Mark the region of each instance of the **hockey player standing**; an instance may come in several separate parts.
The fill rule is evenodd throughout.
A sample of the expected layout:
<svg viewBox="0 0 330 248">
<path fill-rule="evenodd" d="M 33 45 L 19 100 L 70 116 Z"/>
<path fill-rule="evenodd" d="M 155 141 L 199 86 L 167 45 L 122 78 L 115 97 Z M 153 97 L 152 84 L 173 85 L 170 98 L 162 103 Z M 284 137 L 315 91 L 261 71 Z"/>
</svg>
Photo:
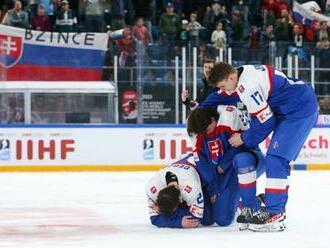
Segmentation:
<svg viewBox="0 0 330 248">
<path fill-rule="evenodd" d="M 284 221 L 286 217 L 285 208 L 288 196 L 288 177 L 290 173 L 289 161 L 296 159 L 303 145 L 316 121 L 318 116 L 317 105 L 317 99 L 311 86 L 300 80 L 289 78 L 282 72 L 274 69 L 270 66 L 262 65 L 248 65 L 240 67 L 236 69 L 230 65 L 225 63 L 217 63 L 211 71 L 209 78 L 209 82 L 215 86 L 220 88 L 220 92 L 226 92 L 226 94 L 214 93 L 209 96 L 201 106 L 215 106 L 223 103 L 224 98 L 237 93 L 241 101 L 246 105 L 247 109 L 251 116 L 250 128 L 242 133 L 236 133 L 232 135 L 229 141 L 232 146 L 237 147 L 243 144 L 248 147 L 253 147 L 260 143 L 273 131 L 273 135 L 266 156 L 266 209 L 261 209 L 253 214 L 253 216 L 250 220 L 249 229 L 262 232 L 273 231 L 283 231 L 285 227 Z"/>
</svg>

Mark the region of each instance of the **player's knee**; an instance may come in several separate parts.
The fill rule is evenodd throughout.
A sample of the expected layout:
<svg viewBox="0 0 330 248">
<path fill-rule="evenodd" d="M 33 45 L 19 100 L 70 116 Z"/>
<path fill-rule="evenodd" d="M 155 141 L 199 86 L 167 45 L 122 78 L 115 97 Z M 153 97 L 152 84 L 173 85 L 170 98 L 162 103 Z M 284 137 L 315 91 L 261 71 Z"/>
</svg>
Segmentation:
<svg viewBox="0 0 330 248">
<path fill-rule="evenodd" d="M 290 170 L 289 161 L 286 159 L 275 155 L 267 154 L 266 158 L 265 159 L 266 167 L 266 171 L 267 177 L 271 177 L 280 178 L 290 175 Z"/>
<path fill-rule="evenodd" d="M 255 157 L 251 153 L 247 152 L 243 152 L 243 153 L 236 154 L 233 159 L 233 165 L 237 172 L 240 173 L 247 173 L 252 171 L 255 170 L 257 161 Z"/>
<path fill-rule="evenodd" d="M 233 219 L 234 218 L 221 218 L 216 220 L 216 224 L 223 227 L 228 226 L 232 223 Z"/>
</svg>

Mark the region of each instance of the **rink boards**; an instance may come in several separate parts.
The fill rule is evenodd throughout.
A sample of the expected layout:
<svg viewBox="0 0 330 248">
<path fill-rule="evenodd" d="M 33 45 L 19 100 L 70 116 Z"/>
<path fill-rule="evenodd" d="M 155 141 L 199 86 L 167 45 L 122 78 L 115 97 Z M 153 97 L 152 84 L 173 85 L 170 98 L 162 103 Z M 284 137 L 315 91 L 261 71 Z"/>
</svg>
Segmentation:
<svg viewBox="0 0 330 248">
<path fill-rule="evenodd" d="M 0 127 L 0 171 L 4 172 L 23 171 L 150 171 L 157 170 L 178 159 L 185 153 L 192 151 L 190 139 L 183 125 L 46 125 L 15 125 L 6 125 Z M 294 170 L 330 170 L 330 125 L 317 125 L 310 134 L 297 160 L 291 165 Z M 271 141 L 269 137 L 259 146 L 264 152 Z"/>
</svg>

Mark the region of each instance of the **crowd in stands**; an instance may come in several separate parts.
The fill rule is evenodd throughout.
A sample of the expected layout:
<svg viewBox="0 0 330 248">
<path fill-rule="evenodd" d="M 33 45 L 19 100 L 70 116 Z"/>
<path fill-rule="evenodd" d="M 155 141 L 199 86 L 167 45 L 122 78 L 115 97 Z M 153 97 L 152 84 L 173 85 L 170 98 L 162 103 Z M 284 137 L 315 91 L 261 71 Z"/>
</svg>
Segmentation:
<svg viewBox="0 0 330 248">
<path fill-rule="evenodd" d="M 135 61 L 137 43 L 145 47 L 147 51 L 156 51 L 155 54 L 162 52 L 168 61 L 173 61 L 174 56 L 180 52 L 182 46 L 198 47 L 198 57 L 201 65 L 206 58 L 214 57 L 214 51 L 221 48 L 232 47 L 234 52 L 236 47 L 239 51 L 243 48 L 247 51 L 239 56 L 248 58 L 242 62 L 270 63 L 268 50 L 276 46 L 278 54 L 285 58 L 287 54 L 298 55 L 300 61 L 306 66 L 310 65 L 309 51 L 313 48 L 318 57 L 317 66 L 330 69 L 330 36 L 328 23 L 324 22 L 317 23 L 309 28 L 295 21 L 292 14 L 293 0 L 3 0 L 0 9 L 0 23 L 7 25 L 44 31 L 79 32 L 102 32 L 124 29 L 126 34 L 123 39 L 114 41 L 119 55 L 119 63 L 122 67 L 134 65 Z M 330 0 L 315 0 L 319 8 L 314 11 L 330 16 Z M 324 82 L 330 82 L 330 71 L 322 72 L 317 80 Z M 321 87 L 320 94 L 329 94 L 330 88 L 326 85 Z M 309 1 L 299 0 L 301 4 Z M 233 57 L 237 57 L 234 53 Z"/>
</svg>

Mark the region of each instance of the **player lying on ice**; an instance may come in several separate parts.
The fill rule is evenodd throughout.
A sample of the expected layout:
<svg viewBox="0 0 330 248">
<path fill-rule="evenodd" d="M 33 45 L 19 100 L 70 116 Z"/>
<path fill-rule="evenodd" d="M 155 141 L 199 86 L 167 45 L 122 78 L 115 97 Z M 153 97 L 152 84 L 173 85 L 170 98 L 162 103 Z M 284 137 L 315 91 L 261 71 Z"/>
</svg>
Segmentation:
<svg viewBox="0 0 330 248">
<path fill-rule="evenodd" d="M 211 71 L 208 80 L 214 86 L 221 89 L 217 92 L 212 94 L 200 105 L 204 107 L 216 106 L 222 104 L 227 104 L 238 96 L 246 107 L 251 117 L 250 128 L 242 133 L 236 133 L 231 136 L 229 143 L 234 147 L 238 147 L 243 144 L 247 147 L 254 147 L 260 143 L 273 131 L 272 139 L 265 158 L 266 182 L 265 196 L 266 206 L 258 211 L 251 210 L 252 214 L 249 220 L 249 229 L 256 231 L 283 231 L 285 228 L 284 221 L 286 217 L 285 207 L 288 199 L 288 177 L 290 174 L 290 169 L 289 162 L 296 159 L 302 147 L 312 128 L 316 122 L 318 114 L 317 107 L 317 101 L 312 87 L 308 84 L 300 80 L 289 78 L 282 72 L 274 69 L 270 66 L 262 65 L 248 65 L 242 66 L 237 69 L 226 63 L 217 63 Z"/>
<path fill-rule="evenodd" d="M 221 226 L 228 226 L 233 221 L 237 207 L 240 194 L 237 178 L 237 171 L 252 172 L 246 175 L 256 174 L 255 169 L 259 163 L 259 171 L 262 172 L 262 155 L 258 152 L 250 151 L 234 159 L 234 155 L 244 150 L 244 148 L 230 148 L 227 141 L 225 149 L 220 152 L 218 158 L 222 158 L 223 166 L 222 171 L 216 166 L 212 164 L 206 164 L 206 159 L 203 164 L 199 162 L 196 163 L 207 166 L 201 170 L 208 177 L 205 182 L 202 175 L 202 183 L 195 167 L 195 160 L 191 153 L 183 159 L 160 171 L 150 180 L 146 188 L 149 204 L 149 211 L 152 224 L 161 227 L 194 228 L 200 224 L 205 225 L 210 225 L 215 222 Z M 251 175 L 247 177 L 243 176 L 238 180 L 243 184 L 240 186 L 247 186 L 254 183 L 254 187 L 244 190 L 242 200 L 244 201 L 243 206 L 248 206 L 252 208 L 259 208 L 259 204 L 256 199 L 255 194 L 255 179 L 250 179 Z M 237 109 L 233 107 L 224 108 L 220 106 L 219 110 L 224 113 L 218 121 L 224 121 L 229 129 L 232 122 L 237 121 L 236 125 L 242 122 L 232 117 L 237 114 Z M 224 129 L 221 136 L 227 139 L 232 132 Z M 214 119 L 218 119 L 219 116 L 217 111 L 213 111 Z M 205 154 L 209 152 L 209 147 L 206 147 Z M 227 155 L 224 155 L 227 150 L 229 151 Z M 245 223 L 241 215 L 242 223 Z M 194 110 L 198 112 L 205 110 Z M 219 139 L 216 136 L 214 140 Z"/>
</svg>

